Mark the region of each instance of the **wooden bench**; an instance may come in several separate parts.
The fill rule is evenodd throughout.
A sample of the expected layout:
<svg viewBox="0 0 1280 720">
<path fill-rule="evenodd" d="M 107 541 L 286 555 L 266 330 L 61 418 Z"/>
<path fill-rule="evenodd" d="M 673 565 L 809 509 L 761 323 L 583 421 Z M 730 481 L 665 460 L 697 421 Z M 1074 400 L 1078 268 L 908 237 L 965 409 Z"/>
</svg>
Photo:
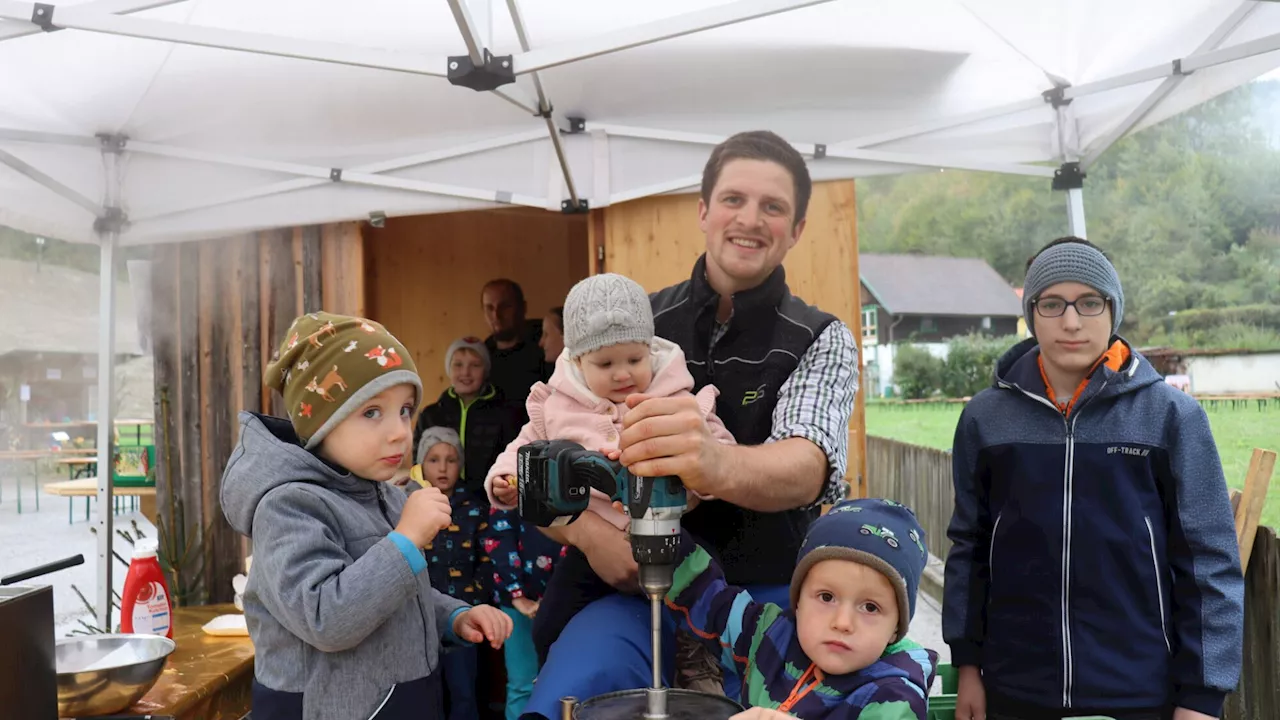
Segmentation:
<svg viewBox="0 0 1280 720">
<path fill-rule="evenodd" d="M 44 488 L 44 492 L 58 496 L 67 497 L 69 502 L 69 523 L 73 522 L 72 515 L 72 506 L 76 497 L 84 497 L 86 501 L 86 521 L 90 519 L 90 499 L 97 497 L 98 487 L 98 477 L 83 478 L 46 484 Z M 116 497 L 138 498 L 140 511 L 154 524 L 156 515 L 156 490 L 154 486 L 143 487 L 115 486 L 112 493 Z"/>
</svg>

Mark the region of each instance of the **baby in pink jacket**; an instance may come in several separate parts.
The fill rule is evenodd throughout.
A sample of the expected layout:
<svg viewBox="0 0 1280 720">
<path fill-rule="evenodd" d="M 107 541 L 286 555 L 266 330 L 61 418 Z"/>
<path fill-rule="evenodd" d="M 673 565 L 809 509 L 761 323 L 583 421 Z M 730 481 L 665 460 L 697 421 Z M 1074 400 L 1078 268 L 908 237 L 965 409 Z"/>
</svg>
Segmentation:
<svg viewBox="0 0 1280 720">
<path fill-rule="evenodd" d="M 484 482 L 491 503 L 497 508 L 514 509 L 518 494 L 515 480 L 517 449 L 539 438 L 571 440 L 590 450 L 617 450 L 628 395 L 641 393 L 656 397 L 695 397 L 714 436 L 724 444 L 735 441 L 714 411 L 718 390 L 709 384 L 692 396 L 693 381 L 680 346 L 656 336 L 649 297 L 638 283 L 619 274 L 600 274 L 576 283 L 566 298 L 563 315 L 565 348 L 548 383 L 534 384 L 526 403 L 529 421 L 498 458 Z M 627 529 L 628 517 L 614 509 L 605 496 L 593 488 L 589 509 L 621 529 Z"/>
</svg>

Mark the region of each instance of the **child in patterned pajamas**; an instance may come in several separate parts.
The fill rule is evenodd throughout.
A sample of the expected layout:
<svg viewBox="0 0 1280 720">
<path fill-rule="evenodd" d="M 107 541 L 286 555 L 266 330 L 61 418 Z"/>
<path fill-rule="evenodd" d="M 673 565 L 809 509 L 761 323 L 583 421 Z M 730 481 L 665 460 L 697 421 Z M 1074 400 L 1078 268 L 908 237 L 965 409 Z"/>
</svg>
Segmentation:
<svg viewBox="0 0 1280 720">
<path fill-rule="evenodd" d="M 427 558 L 427 570 L 433 587 L 452 597 L 472 605 L 482 605 L 490 600 L 486 584 L 489 560 L 482 547 L 481 536 L 488 531 L 488 510 L 484 506 L 483 497 L 469 491 L 458 482 L 463 460 L 463 452 L 459 435 L 454 430 L 443 427 L 429 427 L 423 431 L 418 445 L 417 464 L 410 476 L 437 489 L 448 498 L 451 508 L 451 524 L 442 530 L 424 548 Z M 473 644 L 446 649 L 441 658 L 448 720 L 478 720 L 477 700 L 478 650 Z M 410 482 L 409 490 L 417 489 L 420 483 Z"/>
</svg>

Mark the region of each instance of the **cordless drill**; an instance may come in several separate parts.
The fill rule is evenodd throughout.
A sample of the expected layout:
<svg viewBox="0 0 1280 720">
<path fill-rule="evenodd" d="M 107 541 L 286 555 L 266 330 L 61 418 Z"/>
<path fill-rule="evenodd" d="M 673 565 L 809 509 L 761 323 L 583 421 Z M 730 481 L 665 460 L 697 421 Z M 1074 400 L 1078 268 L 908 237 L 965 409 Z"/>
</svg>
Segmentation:
<svg viewBox="0 0 1280 720">
<path fill-rule="evenodd" d="M 635 476 L 619 463 L 599 452 L 587 450 L 577 443 L 564 440 L 540 440 L 523 445 L 517 453 L 518 508 L 521 517 L 541 527 L 555 527 L 572 523 L 587 509 L 591 489 L 598 490 L 610 499 L 623 502 L 630 520 L 630 542 L 634 559 L 638 565 L 640 585 L 652 603 L 653 679 L 647 717 L 666 717 L 666 696 L 661 687 L 660 658 L 661 610 L 663 599 L 671 587 L 680 543 L 680 519 L 687 507 L 687 492 L 677 476 L 649 478 Z"/>
</svg>

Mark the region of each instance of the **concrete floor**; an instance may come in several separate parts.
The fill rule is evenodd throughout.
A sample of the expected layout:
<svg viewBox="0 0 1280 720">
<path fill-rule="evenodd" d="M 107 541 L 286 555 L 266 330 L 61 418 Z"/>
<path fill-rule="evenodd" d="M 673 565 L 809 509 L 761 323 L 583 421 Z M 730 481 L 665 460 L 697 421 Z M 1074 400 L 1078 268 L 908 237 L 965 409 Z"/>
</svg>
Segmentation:
<svg viewBox="0 0 1280 720">
<path fill-rule="evenodd" d="M 96 500 L 90 500 L 90 522 L 85 521 L 85 498 L 74 498 L 72 523 L 68 523 L 68 499 L 40 493 L 38 511 L 35 492 L 29 475 L 23 477 L 19 488 L 11 466 L 0 477 L 3 489 L 0 505 L 0 575 L 7 575 L 79 554 L 84 556 L 84 564 L 20 583 L 24 585 L 48 585 L 53 587 L 56 633 L 60 638 L 81 627 L 79 619 L 92 624 L 97 621 L 72 590 L 73 584 L 91 603 L 96 602 L 97 568 L 97 541 L 90 529 L 96 521 Z M 139 512 L 123 512 L 115 516 L 115 527 L 133 532 L 131 521 L 136 520 L 144 533 L 154 538 L 154 529 Z M 113 585 L 118 593 L 123 587 L 126 565 L 114 560 Z M 131 546 L 117 535 L 114 550 L 127 560 L 131 557 Z M 22 494 L 22 514 L 18 512 L 18 492 Z M 41 483 L 66 479 L 43 477 Z"/>
</svg>

